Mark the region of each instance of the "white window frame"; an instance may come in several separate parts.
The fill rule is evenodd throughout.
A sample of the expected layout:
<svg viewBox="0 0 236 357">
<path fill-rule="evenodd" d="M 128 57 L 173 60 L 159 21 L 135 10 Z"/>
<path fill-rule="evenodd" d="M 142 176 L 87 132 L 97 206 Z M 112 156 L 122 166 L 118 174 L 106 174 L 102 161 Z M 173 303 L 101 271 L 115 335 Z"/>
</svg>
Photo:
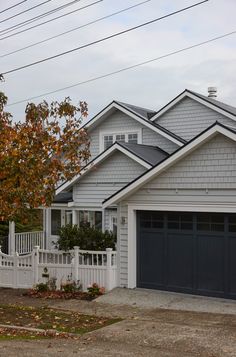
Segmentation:
<svg viewBox="0 0 236 357">
<path fill-rule="evenodd" d="M 135 130 L 129 129 L 131 130 L 125 130 L 107 131 L 102 131 L 100 132 L 99 143 L 100 152 L 104 151 L 104 136 L 113 136 L 113 145 L 116 140 L 116 135 L 125 135 L 125 142 L 128 143 L 128 135 L 131 134 L 137 134 L 137 142 L 138 144 L 142 144 L 142 129 L 133 129 Z"/>
</svg>

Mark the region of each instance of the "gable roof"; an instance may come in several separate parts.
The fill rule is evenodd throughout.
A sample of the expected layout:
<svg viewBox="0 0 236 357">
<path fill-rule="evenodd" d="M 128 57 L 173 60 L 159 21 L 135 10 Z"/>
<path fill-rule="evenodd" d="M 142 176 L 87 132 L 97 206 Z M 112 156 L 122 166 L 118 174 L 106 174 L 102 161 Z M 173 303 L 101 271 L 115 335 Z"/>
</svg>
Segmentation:
<svg viewBox="0 0 236 357">
<path fill-rule="evenodd" d="M 96 157 L 92 160 L 81 170 L 79 174 L 75 175 L 71 180 L 65 182 L 59 186 L 56 190 L 56 196 L 63 191 L 68 190 L 72 186 L 85 174 L 95 165 L 98 165 L 111 155 L 117 150 L 123 153 L 127 156 L 146 168 L 146 169 L 150 169 L 153 165 L 149 162 L 150 161 L 150 151 L 145 155 L 145 150 L 141 150 L 138 152 L 137 148 L 129 148 L 123 143 L 114 142 L 115 143 Z M 155 154 L 161 158 L 161 152 L 160 154 L 161 149 L 155 147 Z M 147 158 L 149 155 L 149 160 Z M 154 153 L 154 149 L 152 152 Z"/>
<path fill-rule="evenodd" d="M 158 175 L 171 166 L 189 154 L 193 151 L 198 147 L 202 145 L 213 137 L 218 133 L 220 133 L 226 136 L 235 141 L 236 141 L 236 132 L 229 127 L 222 124 L 218 122 L 216 122 L 201 133 L 176 151 L 168 157 L 163 160 L 140 176 L 118 191 L 107 199 L 103 201 L 103 208 L 107 207 L 118 202 L 131 194 L 139 188 L 149 181 L 154 178 L 155 175 Z"/>
<path fill-rule="evenodd" d="M 90 120 L 81 127 L 89 129 L 96 126 L 100 120 L 107 118 L 110 113 L 115 110 L 119 110 L 121 111 L 133 119 L 137 121 L 141 124 L 147 127 L 151 130 L 156 132 L 181 147 L 186 141 L 184 139 L 158 124 L 153 122 L 145 116 L 145 110 L 143 107 L 143 114 L 141 114 L 142 110 L 137 106 L 135 111 L 133 105 L 131 110 L 131 105 L 124 104 L 120 102 L 113 101 L 106 107 Z"/>
<path fill-rule="evenodd" d="M 53 203 L 55 204 L 56 203 L 66 203 L 71 202 L 73 201 L 73 197 L 71 196 L 73 196 L 71 191 L 67 192 L 62 192 L 58 194 L 54 197 Z"/>
<path fill-rule="evenodd" d="M 169 154 L 160 148 L 158 147 L 140 144 L 125 143 L 121 142 L 118 144 L 120 145 L 136 155 L 136 156 L 141 158 L 148 163 L 153 166 L 160 162 L 161 161 L 168 156 L 169 156 Z"/>
<path fill-rule="evenodd" d="M 156 111 L 141 107 L 137 106 L 122 102 L 118 102 L 117 100 L 117 103 L 127 108 L 127 109 L 132 111 L 137 114 L 142 116 L 147 119 L 150 119 L 154 114 L 155 116 Z"/>
<path fill-rule="evenodd" d="M 231 119 L 236 120 L 236 108 L 234 107 L 214 99 L 192 91 L 186 89 L 158 111 L 156 113 L 150 120 L 150 121 L 154 121 L 156 120 L 166 112 L 178 103 L 183 99 L 187 97 L 191 98 L 192 99 L 225 116 Z"/>
</svg>

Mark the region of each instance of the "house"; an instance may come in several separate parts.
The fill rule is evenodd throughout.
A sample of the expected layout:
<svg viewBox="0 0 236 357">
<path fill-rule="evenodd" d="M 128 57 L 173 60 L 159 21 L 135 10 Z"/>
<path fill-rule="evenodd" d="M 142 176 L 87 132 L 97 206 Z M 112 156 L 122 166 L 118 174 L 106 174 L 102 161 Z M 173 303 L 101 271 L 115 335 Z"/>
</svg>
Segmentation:
<svg viewBox="0 0 236 357">
<path fill-rule="evenodd" d="M 101 229 L 117 232 L 118 272 L 118 286 L 133 288 L 136 287 L 157 289 L 231 298 L 236 298 L 236 108 L 216 100 L 214 88 L 207 97 L 187 89 L 157 112 L 124 103 L 114 101 L 105 108 L 86 124 L 91 140 L 91 160 L 81 173 L 58 188 L 54 202 L 50 208 L 45 211 L 45 228 L 48 248 L 52 247 L 52 242 L 57 239 L 58 229 L 66 223 L 80 224 L 84 222 Z"/>
</svg>

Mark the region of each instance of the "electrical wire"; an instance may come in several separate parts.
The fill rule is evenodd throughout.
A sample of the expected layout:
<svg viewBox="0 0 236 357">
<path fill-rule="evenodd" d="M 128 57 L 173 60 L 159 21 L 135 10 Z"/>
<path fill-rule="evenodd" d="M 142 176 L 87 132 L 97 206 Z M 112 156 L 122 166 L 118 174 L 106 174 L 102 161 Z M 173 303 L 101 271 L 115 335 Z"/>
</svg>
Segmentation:
<svg viewBox="0 0 236 357">
<path fill-rule="evenodd" d="M 130 32 L 134 30 L 138 29 L 156 22 L 177 14 L 181 12 L 185 11 L 202 4 L 210 0 L 205 0 L 200 2 L 199 2 L 189 6 L 173 12 L 155 19 L 141 24 L 133 27 L 108 36 L 103 38 L 86 44 L 69 50 L 40 60 L 18 67 L 15 68 L 2 73 L 2 75 L 10 74 L 11 73 L 40 64 L 53 59 L 69 54 L 74 52 L 91 46 L 105 41 L 116 37 Z"/>
<path fill-rule="evenodd" d="M 86 27 L 90 25 L 94 24 L 101 21 L 114 16 L 132 9 L 142 5 L 151 1 L 153 0 L 146 0 L 131 6 L 118 11 L 105 16 L 99 18 L 83 25 L 73 28 L 69 30 L 45 39 L 31 44 L 22 48 L 15 50 L 11 52 L 0 55 L 0 58 L 6 57 L 11 55 L 25 50 L 43 43 L 47 42 L 51 40 L 67 34 Z"/>
<path fill-rule="evenodd" d="M 14 36 L 25 32 L 38 27 L 46 24 L 51 22 L 69 15 L 76 12 L 87 8 L 103 1 L 104 0 L 99 0 L 92 3 L 79 8 L 62 15 L 56 17 L 52 19 L 48 20 L 36 25 L 30 27 L 15 33 L 9 35 L 4 37 L 0 38 L 0 41 Z"/>
<path fill-rule="evenodd" d="M 11 103 L 10 103 L 6 106 L 11 106 L 23 103 L 42 97 L 46 96 L 66 90 L 82 85 L 86 84 L 115 75 L 129 70 L 137 68 L 150 63 L 155 62 L 168 57 L 199 47 L 218 40 L 232 35 L 236 34 L 236 30 L 233 31 L 216 37 L 215 37 L 181 49 L 174 51 L 168 53 L 155 58 L 151 59 L 126 67 L 120 69 L 115 71 L 111 72 L 95 77 L 64 87 L 51 91 L 45 92 L 39 95 L 31 97 Z"/>
<path fill-rule="evenodd" d="M 42 18 L 50 15 L 67 7 L 75 4 L 82 0 L 74 0 L 70 2 L 55 8 L 31 18 L 14 25 L 0 31 L 0 33 L 4 33 L 3 35 L 13 31 L 13 30 L 17 30 L 17 29 L 27 25 L 38 20 Z M 54 0 L 48 0 L 36 6 L 35 7 L 45 4 Z M 1 21 L 0 22 L 0 23 L 4 21 L 5 20 Z"/>
<path fill-rule="evenodd" d="M 24 0 L 22 1 L 21 1 L 17 3 L 16 4 L 9 7 L 5 9 L 0 11 L 0 14 L 5 12 L 22 4 L 27 1 L 29 0 Z"/>
<path fill-rule="evenodd" d="M 1 23 L 5 22 L 16 17 L 20 16 L 20 15 L 30 11 L 43 5 L 49 2 L 54 1 L 52 0 L 47 0 L 34 6 L 30 8 L 20 12 L 16 14 L 2 20 L 0 22 Z"/>
</svg>

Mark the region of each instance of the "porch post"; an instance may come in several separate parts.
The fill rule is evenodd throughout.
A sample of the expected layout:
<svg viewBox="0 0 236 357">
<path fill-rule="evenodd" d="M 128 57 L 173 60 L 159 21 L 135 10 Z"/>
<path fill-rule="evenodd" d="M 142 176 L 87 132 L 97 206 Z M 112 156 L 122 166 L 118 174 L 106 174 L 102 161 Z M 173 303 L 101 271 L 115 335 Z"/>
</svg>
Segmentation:
<svg viewBox="0 0 236 357">
<path fill-rule="evenodd" d="M 9 228 L 8 245 L 8 253 L 13 255 L 15 252 L 16 247 L 15 244 L 15 222 L 13 221 L 9 221 Z"/>
<path fill-rule="evenodd" d="M 74 209 L 72 211 L 72 223 L 73 225 L 77 225 L 78 223 L 77 211 Z"/>
</svg>

